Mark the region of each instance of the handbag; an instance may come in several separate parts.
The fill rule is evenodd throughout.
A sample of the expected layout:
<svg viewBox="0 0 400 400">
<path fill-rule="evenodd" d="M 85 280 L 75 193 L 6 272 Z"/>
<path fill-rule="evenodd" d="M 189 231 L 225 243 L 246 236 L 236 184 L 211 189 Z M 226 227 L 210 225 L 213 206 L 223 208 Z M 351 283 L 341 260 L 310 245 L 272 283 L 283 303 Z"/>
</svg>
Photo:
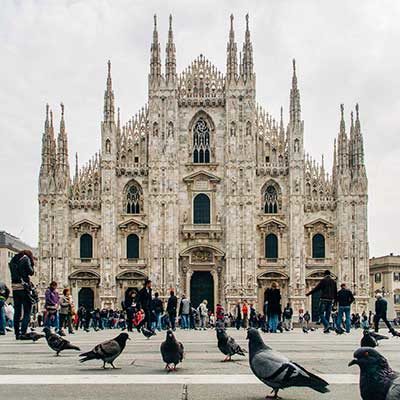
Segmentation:
<svg viewBox="0 0 400 400">
<path fill-rule="evenodd" d="M 24 288 L 25 293 L 27 296 L 32 305 L 39 303 L 39 298 L 38 293 L 36 289 L 32 283 L 30 283 L 24 282 L 22 279 L 22 284 Z"/>
</svg>

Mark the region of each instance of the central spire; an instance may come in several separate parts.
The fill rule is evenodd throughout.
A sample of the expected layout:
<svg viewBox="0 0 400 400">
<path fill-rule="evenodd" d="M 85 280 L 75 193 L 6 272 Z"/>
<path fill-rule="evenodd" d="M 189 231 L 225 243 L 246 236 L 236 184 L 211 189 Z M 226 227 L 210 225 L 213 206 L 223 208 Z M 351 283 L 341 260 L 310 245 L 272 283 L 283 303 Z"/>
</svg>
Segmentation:
<svg viewBox="0 0 400 400">
<path fill-rule="evenodd" d="M 160 46 L 158 38 L 157 23 L 157 17 L 158 16 L 154 15 L 153 41 L 151 47 L 150 73 L 150 78 L 152 79 L 156 79 L 160 77 L 161 75 L 161 61 L 160 54 L 161 56 Z"/>
<path fill-rule="evenodd" d="M 107 66 L 108 64 L 108 70 L 106 88 L 104 96 L 104 122 L 109 124 L 114 123 L 114 94 L 112 89 L 111 68 L 111 63 L 109 59 Z"/>
<path fill-rule="evenodd" d="M 236 79 L 237 75 L 237 45 L 235 41 L 235 36 L 233 24 L 234 18 L 233 14 L 231 14 L 230 19 L 230 25 L 229 40 L 227 46 L 227 77 L 228 81 Z"/>
<path fill-rule="evenodd" d="M 246 14 L 246 24 L 245 41 L 243 45 L 243 73 L 245 80 L 249 80 L 252 79 L 253 73 L 253 50 L 251 41 L 250 37 L 249 22 L 249 16 L 250 15 Z"/>
<path fill-rule="evenodd" d="M 292 85 L 290 93 L 290 122 L 293 126 L 301 122 L 301 116 L 300 97 L 300 93 L 297 84 L 296 66 L 296 62 L 294 58 L 293 60 L 293 68 Z"/>
<path fill-rule="evenodd" d="M 173 38 L 172 21 L 172 15 L 170 15 L 169 18 L 169 24 L 168 39 L 166 47 L 166 63 L 165 67 L 166 71 L 166 77 L 167 81 L 170 80 L 174 80 L 176 75 L 176 50 Z"/>
</svg>

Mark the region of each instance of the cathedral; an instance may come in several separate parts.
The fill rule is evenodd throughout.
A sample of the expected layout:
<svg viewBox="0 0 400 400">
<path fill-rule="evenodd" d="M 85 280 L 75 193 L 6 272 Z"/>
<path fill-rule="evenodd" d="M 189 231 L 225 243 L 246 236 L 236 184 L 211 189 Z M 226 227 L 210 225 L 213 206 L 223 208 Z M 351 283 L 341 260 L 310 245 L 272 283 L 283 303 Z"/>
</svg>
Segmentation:
<svg viewBox="0 0 400 400">
<path fill-rule="evenodd" d="M 238 53 L 233 20 L 231 15 L 226 54 L 226 72 L 219 71 L 204 55 L 200 55 L 179 74 L 176 69 L 176 51 L 170 17 L 163 67 L 156 17 L 151 45 L 148 81 L 148 103 L 127 121 L 121 121 L 112 86 L 111 65 L 109 61 L 104 100 L 104 116 L 101 125 L 101 150 L 79 169 L 77 155 L 75 171 L 70 174 L 67 128 L 62 104 L 59 129 L 56 134 L 51 111 L 47 105 L 42 144 L 42 155 L 39 179 L 39 248 L 38 281 L 42 292 L 53 279 L 62 287 L 71 287 L 76 303 L 90 307 L 119 307 L 127 288 L 141 288 L 145 278 L 149 277 L 162 298 L 167 298 L 171 288 L 180 296 L 185 293 L 196 307 L 205 298 L 212 309 L 219 302 L 229 311 L 239 301 L 246 300 L 261 311 L 266 289 L 275 281 L 280 285 L 283 306 L 289 301 L 296 312 L 309 309 L 315 319 L 319 300 L 318 295 L 305 296 L 328 268 L 339 283 L 345 282 L 355 295 L 357 312 L 367 308 L 369 285 L 367 214 L 368 191 L 358 104 L 346 128 L 343 104 L 338 115 L 338 136 L 334 143 L 332 172 L 306 154 L 304 147 L 304 130 L 296 65 L 294 59 L 288 116 L 282 110 L 276 119 L 257 103 L 252 41 L 247 17 L 242 51 Z"/>
</svg>

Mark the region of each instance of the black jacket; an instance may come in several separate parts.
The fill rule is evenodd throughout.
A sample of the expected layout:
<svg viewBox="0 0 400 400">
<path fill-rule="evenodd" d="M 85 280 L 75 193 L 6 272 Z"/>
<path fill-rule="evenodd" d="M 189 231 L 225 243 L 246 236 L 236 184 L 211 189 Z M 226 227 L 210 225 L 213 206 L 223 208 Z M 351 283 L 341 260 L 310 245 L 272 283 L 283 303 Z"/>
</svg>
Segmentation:
<svg viewBox="0 0 400 400">
<path fill-rule="evenodd" d="M 353 295 L 351 291 L 348 289 L 342 289 L 338 291 L 337 296 L 337 301 L 339 305 L 339 306 L 346 307 L 350 306 L 354 301 L 355 300 Z"/>
<path fill-rule="evenodd" d="M 30 278 L 34 273 L 34 268 L 29 257 L 27 255 L 23 255 L 17 254 L 11 260 L 9 264 L 10 274 L 11 272 L 11 280 L 12 284 L 17 284 L 22 283 L 21 280 L 26 283 L 30 283 Z"/>
<path fill-rule="evenodd" d="M 144 287 L 138 292 L 137 299 L 137 306 L 139 309 L 148 310 L 151 308 L 152 294 L 152 290 L 151 288 L 147 289 L 148 288 Z"/>
<path fill-rule="evenodd" d="M 167 312 L 170 313 L 176 313 L 177 311 L 177 304 L 178 300 L 176 296 L 174 295 L 169 297 L 167 305 Z"/>
<path fill-rule="evenodd" d="M 281 314 L 281 296 L 280 291 L 279 289 L 275 289 L 269 288 L 271 289 L 267 289 L 266 298 L 268 302 L 267 311 L 267 315 L 269 316 L 273 314 Z"/>
<path fill-rule="evenodd" d="M 162 313 L 164 310 L 163 303 L 161 299 L 159 298 L 154 298 L 151 303 L 151 310 L 158 314 L 158 313 Z"/>
<path fill-rule="evenodd" d="M 375 303 L 375 314 L 378 316 L 385 316 L 387 312 L 387 303 L 386 299 L 382 298 L 378 298 Z"/>
<path fill-rule="evenodd" d="M 335 280 L 330 276 L 325 276 L 317 285 L 315 288 L 310 291 L 307 295 L 310 295 L 316 292 L 321 292 L 320 298 L 324 300 L 329 300 L 336 301 L 337 297 L 337 285 Z"/>
<path fill-rule="evenodd" d="M 293 314 L 293 310 L 292 307 L 285 307 L 283 311 L 283 317 L 286 318 L 292 318 Z"/>
</svg>

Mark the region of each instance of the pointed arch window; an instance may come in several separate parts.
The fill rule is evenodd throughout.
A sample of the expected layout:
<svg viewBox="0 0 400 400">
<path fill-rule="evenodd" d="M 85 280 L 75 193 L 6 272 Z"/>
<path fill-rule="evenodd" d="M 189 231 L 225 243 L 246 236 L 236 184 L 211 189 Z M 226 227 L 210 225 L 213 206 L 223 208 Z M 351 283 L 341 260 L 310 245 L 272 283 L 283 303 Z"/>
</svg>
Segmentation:
<svg viewBox="0 0 400 400">
<path fill-rule="evenodd" d="M 278 239 L 276 235 L 272 233 L 266 236 L 265 241 L 265 258 L 269 260 L 277 260 L 278 258 Z"/>
<path fill-rule="evenodd" d="M 193 209 L 193 223 L 196 224 L 210 224 L 210 220 L 211 220 L 210 216 L 211 212 L 210 207 L 210 199 L 207 195 L 203 194 L 199 194 L 194 198 Z"/>
<path fill-rule="evenodd" d="M 135 184 L 133 184 L 127 189 L 126 196 L 126 202 L 125 207 L 127 215 L 128 214 L 140 214 L 141 210 L 141 191 L 140 187 Z"/>
<path fill-rule="evenodd" d="M 204 118 L 200 117 L 196 122 L 193 129 L 193 163 L 210 163 L 211 154 L 210 141 L 210 129 L 208 124 Z"/>
<path fill-rule="evenodd" d="M 83 260 L 89 260 L 93 258 L 93 239 L 91 235 L 86 233 L 80 236 L 80 258 Z"/>
<path fill-rule="evenodd" d="M 264 213 L 267 214 L 277 214 L 278 212 L 278 196 L 277 191 L 275 187 L 271 185 L 270 185 L 265 189 L 264 196 Z"/>
<path fill-rule="evenodd" d="M 313 236 L 312 243 L 312 257 L 316 259 L 321 259 L 325 258 L 325 237 L 321 234 L 317 234 Z"/>
<path fill-rule="evenodd" d="M 138 259 L 139 257 L 139 237 L 135 234 L 131 234 L 129 235 L 128 235 L 126 244 L 127 246 L 127 259 Z"/>
</svg>

